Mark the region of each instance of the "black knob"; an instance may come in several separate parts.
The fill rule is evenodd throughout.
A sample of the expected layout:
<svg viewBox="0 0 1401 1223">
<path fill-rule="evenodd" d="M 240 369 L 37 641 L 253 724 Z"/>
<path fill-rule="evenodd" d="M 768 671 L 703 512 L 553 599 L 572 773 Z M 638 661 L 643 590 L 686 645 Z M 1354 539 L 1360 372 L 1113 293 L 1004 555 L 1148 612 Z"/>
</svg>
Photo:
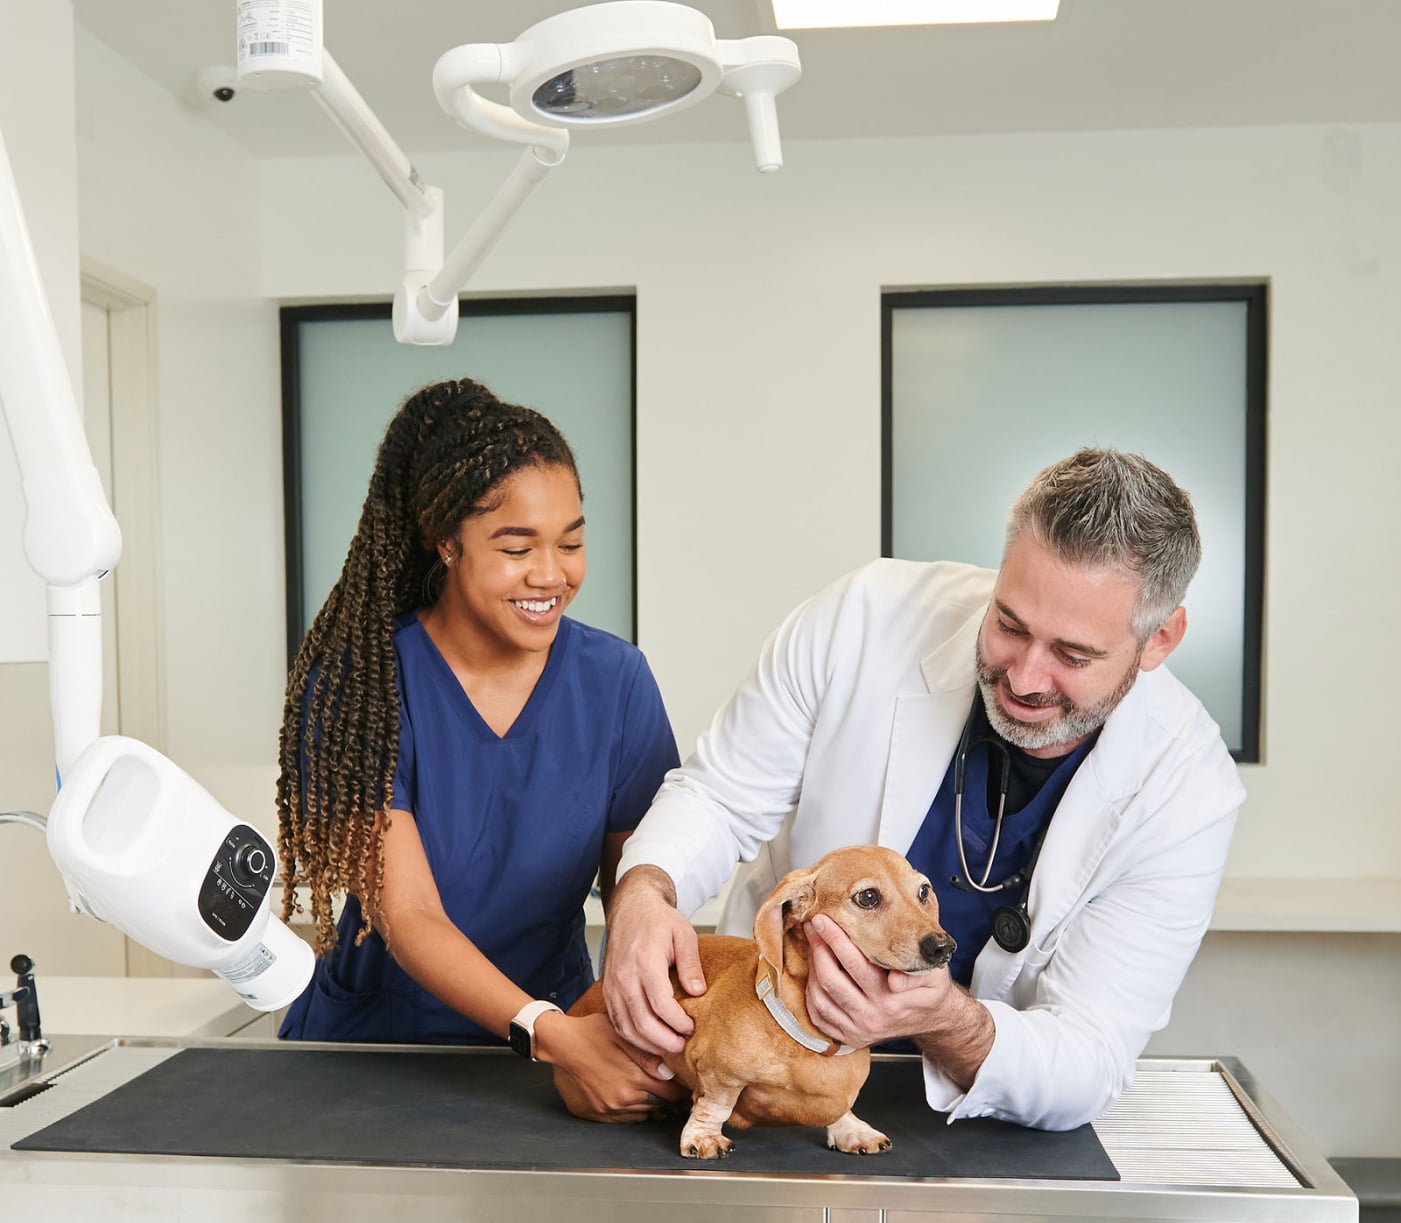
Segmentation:
<svg viewBox="0 0 1401 1223">
<path fill-rule="evenodd" d="M 236 851 L 233 862 L 233 871 L 239 882 L 251 886 L 268 868 L 268 855 L 262 846 L 257 844 L 245 844 Z"/>
<path fill-rule="evenodd" d="M 32 959 L 26 955 L 22 954 L 18 954 L 11 959 L 10 963 L 10 967 L 13 972 L 20 976 L 25 976 L 32 972 L 34 965 Z"/>
</svg>

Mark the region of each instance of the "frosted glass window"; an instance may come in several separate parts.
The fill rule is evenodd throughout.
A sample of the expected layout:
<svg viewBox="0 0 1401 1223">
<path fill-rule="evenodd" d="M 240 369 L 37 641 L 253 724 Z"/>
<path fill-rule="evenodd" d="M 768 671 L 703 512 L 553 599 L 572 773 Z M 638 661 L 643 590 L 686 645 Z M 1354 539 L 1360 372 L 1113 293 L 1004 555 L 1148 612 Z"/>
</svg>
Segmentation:
<svg viewBox="0 0 1401 1223">
<path fill-rule="evenodd" d="M 1264 291 L 1259 287 L 1223 286 L 1206 289 L 1106 290 L 1098 302 L 1093 289 L 888 294 L 885 299 L 884 555 L 915 559 L 956 559 L 995 568 L 1000 562 L 1007 509 L 1035 471 L 1083 446 L 1105 446 L 1141 453 L 1172 475 L 1192 498 L 1203 539 L 1204 560 L 1186 598 L 1190 630 L 1168 665 L 1206 704 L 1238 760 L 1259 759 L 1260 617 L 1263 567 Z"/>
<path fill-rule="evenodd" d="M 633 492 L 634 488 L 633 299 L 613 297 L 540 301 L 464 302 L 456 338 L 450 347 L 401 346 L 393 339 L 388 306 L 292 307 L 283 309 L 284 443 L 287 524 L 289 657 L 295 650 L 339 574 L 358 519 L 384 428 L 404 399 L 421 385 L 467 376 L 489 387 L 498 398 L 537 409 L 559 426 L 575 453 L 584 493 L 588 575 L 568 614 L 630 640 L 635 639 Z"/>
</svg>

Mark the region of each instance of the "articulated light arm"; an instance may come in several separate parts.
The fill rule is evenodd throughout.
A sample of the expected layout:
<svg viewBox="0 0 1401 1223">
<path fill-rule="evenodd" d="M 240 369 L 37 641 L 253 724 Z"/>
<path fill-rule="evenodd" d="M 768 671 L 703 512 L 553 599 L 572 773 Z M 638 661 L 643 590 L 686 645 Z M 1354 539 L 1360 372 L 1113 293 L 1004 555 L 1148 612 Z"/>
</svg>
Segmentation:
<svg viewBox="0 0 1401 1223">
<path fill-rule="evenodd" d="M 465 64 L 462 57 L 444 56 L 434 73 L 434 90 L 442 107 L 465 126 L 530 145 L 506 181 L 445 259 L 443 220 L 444 197 L 440 189 L 425 185 L 408 159 L 331 56 L 324 48 L 321 56 L 322 80 L 314 95 L 352 142 L 364 153 L 405 208 L 405 274 L 395 295 L 392 321 L 398 342 L 427 345 L 450 345 L 455 335 L 458 313 L 458 295 L 530 192 L 564 156 L 569 146 L 569 132 L 528 123 L 504 107 L 483 100 L 462 86 L 464 70 L 485 77 L 493 66 L 478 59 Z"/>
<path fill-rule="evenodd" d="M 99 580 L 118 563 L 122 542 L 92 458 L 32 248 L 7 153 L 0 138 L 0 404 L 14 449 L 27 509 L 23 537 L 26 559 L 47 585 L 50 696 L 54 727 L 56 766 L 62 778 L 84 748 L 99 736 L 102 695 L 102 640 Z"/>
<path fill-rule="evenodd" d="M 73 908 L 113 925 L 162 956 L 217 973 L 257 1010 L 275 1010 L 290 1003 L 303 989 L 312 971 L 312 950 L 268 911 L 275 861 L 271 845 L 253 828 L 230 817 L 193 779 L 147 745 L 118 736 L 101 737 L 102 640 L 98 581 L 118 562 L 120 535 L 91 456 L 29 236 L 8 155 L 0 136 L 0 407 L 14 448 L 26 507 L 23 548 L 32 567 L 47 583 L 50 690 L 60 788 L 45 825 L 48 848 L 63 877 Z"/>
<path fill-rule="evenodd" d="M 445 259 L 444 255 L 443 192 L 426 183 L 328 51 L 320 52 L 320 80 L 313 95 L 347 137 L 362 152 L 405 208 L 405 274 L 395 294 L 393 317 L 395 336 L 400 342 L 425 345 L 449 345 L 455 336 L 459 293 L 531 191 L 564 156 L 569 144 L 569 132 L 530 124 L 506 108 L 480 99 L 456 79 L 465 67 L 484 75 L 492 66 L 477 60 L 467 66 L 460 56 L 446 72 L 442 62 L 434 75 L 434 86 L 441 105 L 462 124 L 529 145 L 514 170 Z M 246 73 L 256 81 L 258 73 L 251 66 Z"/>
</svg>

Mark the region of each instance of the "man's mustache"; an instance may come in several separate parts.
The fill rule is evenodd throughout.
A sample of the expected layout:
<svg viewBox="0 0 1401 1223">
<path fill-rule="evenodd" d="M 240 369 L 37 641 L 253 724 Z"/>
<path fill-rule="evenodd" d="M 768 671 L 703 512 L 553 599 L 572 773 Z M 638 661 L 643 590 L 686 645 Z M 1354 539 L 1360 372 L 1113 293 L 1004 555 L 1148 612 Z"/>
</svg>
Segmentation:
<svg viewBox="0 0 1401 1223">
<path fill-rule="evenodd" d="M 980 678 L 987 684 L 997 687 L 1005 686 L 1007 690 L 1019 703 L 1032 707 L 1047 707 L 1056 706 L 1065 709 L 1069 703 L 1063 694 L 1057 692 L 1035 693 L 1024 695 L 1016 693 L 1006 679 L 1008 671 L 1004 668 L 980 668 Z"/>
</svg>

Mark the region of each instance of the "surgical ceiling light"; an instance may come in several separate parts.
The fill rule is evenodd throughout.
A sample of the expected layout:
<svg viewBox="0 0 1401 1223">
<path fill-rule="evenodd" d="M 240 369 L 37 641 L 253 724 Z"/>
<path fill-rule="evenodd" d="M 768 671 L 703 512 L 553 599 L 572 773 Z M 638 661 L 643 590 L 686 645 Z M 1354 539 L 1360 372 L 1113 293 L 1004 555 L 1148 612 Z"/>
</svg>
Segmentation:
<svg viewBox="0 0 1401 1223">
<path fill-rule="evenodd" d="M 770 173 L 783 165 L 774 98 L 800 78 L 801 68 L 795 44 L 780 36 L 761 36 L 738 40 L 718 40 L 709 19 L 696 9 L 663 0 L 615 0 L 561 13 L 531 26 L 511 44 L 467 44 L 447 51 L 433 69 L 433 88 L 440 106 L 463 127 L 526 147 L 515 169 L 454 249 L 443 258 L 443 192 L 425 184 L 322 44 L 320 0 L 242 0 L 238 7 L 238 71 L 240 82 L 252 85 L 312 87 L 325 109 L 370 161 L 406 208 L 406 273 L 395 295 L 393 317 L 396 340 L 417 344 L 451 344 L 457 324 L 457 295 L 532 189 L 567 154 L 571 130 L 630 126 L 687 109 L 718 90 L 744 101 L 757 169 Z M 506 104 L 482 96 L 479 87 L 506 87 Z"/>
<path fill-rule="evenodd" d="M 861 0 L 860 4 L 848 0 L 771 0 L 778 29 L 879 27 L 890 26 L 1052 21 L 1057 15 L 1060 0 Z"/>
</svg>

